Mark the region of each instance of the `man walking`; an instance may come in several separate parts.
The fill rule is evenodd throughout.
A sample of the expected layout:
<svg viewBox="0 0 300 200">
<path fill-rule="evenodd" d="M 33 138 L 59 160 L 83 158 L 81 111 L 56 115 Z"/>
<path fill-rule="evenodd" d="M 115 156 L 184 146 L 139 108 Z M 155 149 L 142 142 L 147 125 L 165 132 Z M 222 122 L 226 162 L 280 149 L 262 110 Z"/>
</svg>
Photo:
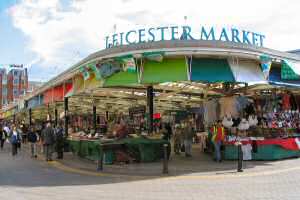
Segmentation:
<svg viewBox="0 0 300 200">
<path fill-rule="evenodd" d="M 28 135 L 28 142 L 30 143 L 31 151 L 31 157 L 33 158 L 37 158 L 36 145 L 37 140 L 38 142 L 38 136 L 36 132 L 33 128 L 34 127 L 31 127 L 29 132 Z"/>
<path fill-rule="evenodd" d="M 192 156 L 191 153 L 192 149 L 193 139 L 195 136 L 196 135 L 194 130 L 192 121 L 191 120 L 187 120 L 184 130 L 184 141 L 185 151 L 185 155 L 186 157 L 190 157 Z"/>
<path fill-rule="evenodd" d="M 63 159 L 63 155 L 64 143 L 64 132 L 62 126 L 61 127 L 60 123 L 56 129 L 56 145 L 57 159 Z"/>
<path fill-rule="evenodd" d="M 50 122 L 48 122 L 45 129 L 42 132 L 42 137 L 43 141 L 44 149 L 46 156 L 46 161 L 52 161 L 52 151 L 53 145 L 55 141 L 55 135 L 54 130 L 51 125 Z"/>
<path fill-rule="evenodd" d="M 215 149 L 215 159 L 217 162 L 221 162 L 222 160 L 221 150 L 221 146 L 224 141 L 225 137 L 225 133 L 224 128 L 222 125 L 222 122 L 219 120 L 217 123 L 217 125 L 213 127 L 212 133 L 213 133 L 212 137 L 212 141 L 214 145 Z"/>
</svg>

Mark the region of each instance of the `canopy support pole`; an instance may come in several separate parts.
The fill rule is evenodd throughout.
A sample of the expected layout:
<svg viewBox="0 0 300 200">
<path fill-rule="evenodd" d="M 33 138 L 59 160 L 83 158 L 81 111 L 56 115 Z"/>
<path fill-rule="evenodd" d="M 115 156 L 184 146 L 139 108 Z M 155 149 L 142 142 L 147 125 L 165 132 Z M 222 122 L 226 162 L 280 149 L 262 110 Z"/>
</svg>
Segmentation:
<svg viewBox="0 0 300 200">
<path fill-rule="evenodd" d="M 96 134 L 97 122 L 97 111 L 95 103 L 93 103 L 93 128 Z"/>
<path fill-rule="evenodd" d="M 150 135 L 153 131 L 153 94 L 154 96 L 153 91 L 153 86 L 148 86 L 147 89 L 147 107 L 149 116 L 148 117 L 148 132 Z"/>
<path fill-rule="evenodd" d="M 55 111 L 54 115 L 55 113 L 55 127 L 59 126 L 58 125 L 58 111 L 56 105 L 55 108 L 54 113 Z"/>
<path fill-rule="evenodd" d="M 64 123 L 65 127 L 65 137 L 68 137 L 68 122 L 69 124 L 68 120 L 69 122 L 68 113 L 68 97 L 64 97 L 64 117 L 65 125 Z"/>
<path fill-rule="evenodd" d="M 31 128 L 32 124 L 32 110 L 33 109 L 29 108 L 29 125 Z"/>
</svg>

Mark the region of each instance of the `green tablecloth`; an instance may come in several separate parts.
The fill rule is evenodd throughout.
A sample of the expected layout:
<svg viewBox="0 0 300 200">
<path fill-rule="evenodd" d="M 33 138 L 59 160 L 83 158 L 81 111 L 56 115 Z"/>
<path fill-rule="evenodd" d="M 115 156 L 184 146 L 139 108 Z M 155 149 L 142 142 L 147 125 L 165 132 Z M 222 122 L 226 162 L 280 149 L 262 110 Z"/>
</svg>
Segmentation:
<svg viewBox="0 0 300 200">
<path fill-rule="evenodd" d="M 252 160 L 277 160 L 281 159 L 297 157 L 300 156 L 300 151 L 296 151 L 290 150 L 285 149 L 278 145 L 260 145 L 257 147 L 257 151 L 256 153 L 252 152 Z M 233 145 L 225 145 L 225 149 L 224 156 L 226 160 L 236 160 L 237 158 L 237 146 Z"/>
<path fill-rule="evenodd" d="M 169 142 L 161 139 L 136 138 L 127 138 L 111 142 L 101 143 L 100 141 L 84 140 L 74 140 L 70 139 L 68 140 L 71 151 L 78 156 L 92 160 L 98 160 L 100 153 L 101 149 L 101 145 L 106 144 L 122 144 L 130 154 L 132 156 L 139 162 L 151 162 L 156 161 L 163 158 L 163 144 L 169 144 L 168 155 L 170 154 L 170 146 Z M 104 158 L 106 163 L 112 163 L 115 158 L 113 150 L 108 150 L 104 152 Z"/>
</svg>

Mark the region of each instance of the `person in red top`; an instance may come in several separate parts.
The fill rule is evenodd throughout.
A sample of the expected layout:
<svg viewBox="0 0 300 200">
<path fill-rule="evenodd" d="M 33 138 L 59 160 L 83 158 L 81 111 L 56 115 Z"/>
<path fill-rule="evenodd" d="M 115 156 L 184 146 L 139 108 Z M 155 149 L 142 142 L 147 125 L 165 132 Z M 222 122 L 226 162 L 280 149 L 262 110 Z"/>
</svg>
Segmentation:
<svg viewBox="0 0 300 200">
<path fill-rule="evenodd" d="M 225 137 L 225 133 L 224 128 L 222 125 L 222 121 L 221 123 L 220 119 L 217 123 L 217 125 L 213 127 L 212 137 L 212 141 L 214 145 L 215 149 L 215 159 L 217 162 L 221 162 L 222 161 L 221 152 L 221 146 L 224 141 Z"/>
</svg>

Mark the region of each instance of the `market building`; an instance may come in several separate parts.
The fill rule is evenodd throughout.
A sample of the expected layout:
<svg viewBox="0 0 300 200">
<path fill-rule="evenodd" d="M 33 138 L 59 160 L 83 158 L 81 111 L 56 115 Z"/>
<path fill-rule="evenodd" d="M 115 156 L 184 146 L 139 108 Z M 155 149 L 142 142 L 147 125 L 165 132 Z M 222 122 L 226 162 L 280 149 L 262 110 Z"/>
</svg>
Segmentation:
<svg viewBox="0 0 300 200">
<path fill-rule="evenodd" d="M 300 131 L 300 89 L 300 55 L 263 48 L 263 35 L 255 37 L 255 42 L 259 37 L 261 42 L 248 44 L 239 41 L 219 39 L 211 40 L 195 40 L 182 33 L 183 37 L 157 41 L 138 41 L 144 31 L 137 31 L 127 34 L 140 33 L 125 44 L 121 44 L 119 40 L 125 33 L 107 38 L 107 48 L 91 55 L 52 79 L 23 100 L 23 105 L 15 104 L 2 113 L 5 120 L 16 122 L 25 118 L 28 125 L 37 125 L 50 120 L 56 125 L 63 123 L 66 137 L 71 151 L 80 156 L 93 160 L 98 160 L 100 155 L 105 154 L 105 163 L 123 162 L 151 162 L 163 158 L 162 146 L 167 143 L 173 152 L 173 147 L 168 139 L 166 130 L 161 127 L 165 125 L 174 130 L 180 128 L 183 135 L 187 127 L 192 126 L 197 135 L 193 141 L 193 145 L 201 145 L 201 151 L 209 153 L 213 150 L 211 142 L 216 123 L 220 120 L 226 134 L 223 143 L 224 148 L 223 157 L 227 159 L 237 159 L 236 141 L 242 143 L 245 160 L 273 160 L 300 156 L 300 143 L 298 138 Z"/>
</svg>

